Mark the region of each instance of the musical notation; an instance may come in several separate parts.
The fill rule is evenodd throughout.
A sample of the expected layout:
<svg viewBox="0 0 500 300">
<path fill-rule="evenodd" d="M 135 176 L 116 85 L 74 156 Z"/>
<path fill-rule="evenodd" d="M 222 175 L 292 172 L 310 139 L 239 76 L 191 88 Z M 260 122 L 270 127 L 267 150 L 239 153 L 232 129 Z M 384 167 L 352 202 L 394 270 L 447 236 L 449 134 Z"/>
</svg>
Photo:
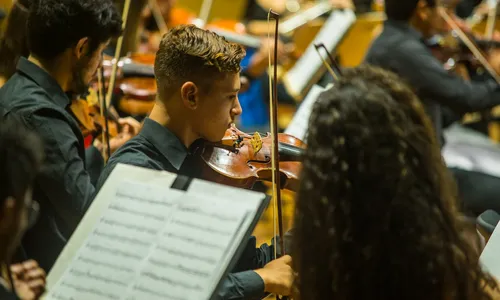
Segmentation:
<svg viewBox="0 0 500 300">
<path fill-rule="evenodd" d="M 170 295 L 164 292 L 153 291 L 146 288 L 146 287 L 139 285 L 133 287 L 134 290 L 137 291 L 154 296 L 167 300 L 186 300 L 188 299 L 184 297 L 174 296 Z M 140 298 L 130 297 L 132 298 L 127 298 L 127 300 L 137 300 Z"/>
<path fill-rule="evenodd" d="M 100 214 L 76 253 L 58 282 L 48 295 L 47 299 L 65 300 L 108 299 L 172 299 L 176 300 L 205 299 L 213 285 L 213 278 L 221 275 L 224 270 L 222 262 L 233 245 L 232 241 L 241 230 L 241 226 L 248 216 L 249 204 L 215 198 L 211 199 L 204 194 L 176 190 L 163 187 L 125 181 L 113 192 L 113 198 Z"/>
<path fill-rule="evenodd" d="M 180 225 L 190 228 L 199 230 L 200 231 L 207 233 L 215 234 L 225 236 L 229 236 L 233 233 L 232 232 L 227 230 L 222 230 L 210 227 L 206 225 L 199 225 L 193 222 L 191 222 L 180 220 L 174 220 L 174 223 Z"/>
<path fill-rule="evenodd" d="M 224 247 L 220 245 L 208 242 L 200 241 L 201 240 L 191 238 L 186 236 L 182 236 L 171 232 L 165 232 L 164 235 L 165 235 L 172 239 L 176 239 L 199 246 L 206 248 L 216 249 L 220 250 L 224 250 Z"/>
</svg>

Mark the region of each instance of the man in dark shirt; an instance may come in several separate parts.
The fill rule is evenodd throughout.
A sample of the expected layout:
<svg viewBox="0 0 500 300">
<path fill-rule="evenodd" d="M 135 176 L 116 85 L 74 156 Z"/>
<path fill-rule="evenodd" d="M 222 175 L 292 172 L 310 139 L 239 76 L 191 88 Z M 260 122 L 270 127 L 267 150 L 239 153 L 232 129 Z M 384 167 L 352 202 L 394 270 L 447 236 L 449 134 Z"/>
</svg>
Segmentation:
<svg viewBox="0 0 500 300">
<path fill-rule="evenodd" d="M 467 82 L 458 76 L 445 70 L 440 62 L 425 45 L 423 40 L 441 32 L 447 28 L 438 12 L 439 6 L 437 0 L 410 0 L 406 1 L 394 0 L 385 0 L 385 11 L 387 16 L 382 33 L 378 36 L 371 46 L 365 59 L 368 63 L 388 69 L 398 74 L 414 88 L 426 107 L 436 128 L 437 134 L 441 136 L 443 124 L 442 118 L 443 108 L 450 109 L 459 115 L 469 112 L 474 112 L 488 109 L 500 104 L 500 87 L 494 80 L 482 82 Z M 496 52 L 491 61 L 494 68 L 499 69 L 499 56 Z"/>
<path fill-rule="evenodd" d="M 493 80 L 478 82 L 467 82 L 460 77 L 445 70 L 439 60 L 435 58 L 423 41 L 428 38 L 449 29 L 439 13 L 440 0 L 385 0 L 385 11 L 387 16 L 382 33 L 378 36 L 371 46 L 365 59 L 369 63 L 393 71 L 399 75 L 412 86 L 423 102 L 434 124 L 438 137 L 442 137 L 442 130 L 445 125 L 443 115 L 454 115 L 456 121 L 464 113 L 488 109 L 500 104 L 500 86 Z M 458 169 L 451 169 L 457 179 L 460 192 L 468 210 L 474 213 L 480 213 L 487 209 L 497 208 L 498 186 L 498 179 L 493 177 Z M 494 52 L 490 57 L 490 63 L 498 70 L 500 65 L 498 52 Z"/>
<path fill-rule="evenodd" d="M 80 94 L 85 91 L 100 62 L 102 50 L 106 47 L 110 39 L 121 34 L 122 19 L 110 0 L 42 0 L 33 2 L 27 22 L 27 37 L 31 52 L 29 59 L 21 58 L 18 63 L 17 71 L 0 90 L 0 107 L 4 116 L 16 115 L 20 117 L 24 123 L 37 132 L 42 138 L 46 155 L 42 171 L 36 179 L 34 198 L 40 203 L 41 209 L 40 221 L 27 233 L 22 244 L 25 256 L 36 260 L 48 272 L 81 219 L 90 203 L 94 192 L 93 182 L 95 183 L 103 166 L 103 159 L 100 153 L 94 146 L 85 151 L 83 137 L 78 125 L 69 110 L 70 100 L 66 93 Z M 97 174 L 93 179 L 89 174 Z M 125 130 L 130 130 L 127 124 Z"/>
<path fill-rule="evenodd" d="M 128 142 L 111 157 L 98 182 L 97 189 L 100 189 L 118 162 L 152 169 L 161 170 L 198 177 L 196 161 L 198 157 L 190 152 L 190 147 L 198 140 L 203 139 L 213 142 L 220 141 L 231 124 L 242 111 L 238 98 L 240 86 L 239 72 L 241 60 L 246 53 L 239 45 L 229 43 L 213 33 L 191 26 L 182 26 L 171 29 L 163 38 L 155 62 L 155 73 L 158 85 L 158 100 L 148 119 L 147 117 L 140 134 Z M 232 274 L 228 276 L 219 292 L 220 299 L 261 299 L 265 292 L 289 295 L 292 281 L 291 256 L 284 256 L 272 262 L 274 246 L 265 245 L 256 249 L 256 239 L 252 237 Z"/>
</svg>

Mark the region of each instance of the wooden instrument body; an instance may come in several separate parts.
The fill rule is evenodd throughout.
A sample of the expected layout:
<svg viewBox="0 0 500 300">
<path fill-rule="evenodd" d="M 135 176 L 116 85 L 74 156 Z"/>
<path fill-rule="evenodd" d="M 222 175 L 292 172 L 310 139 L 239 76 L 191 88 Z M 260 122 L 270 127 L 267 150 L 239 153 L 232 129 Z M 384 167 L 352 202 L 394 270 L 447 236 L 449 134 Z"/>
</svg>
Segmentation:
<svg viewBox="0 0 500 300">
<path fill-rule="evenodd" d="M 269 133 L 262 137 L 258 133 L 252 136 L 242 132 L 233 127 L 227 130 L 226 134 L 221 143 L 213 143 L 205 142 L 195 148 L 194 153 L 200 156 L 204 164 L 201 171 L 203 178 L 223 184 L 245 188 L 249 188 L 257 181 L 271 181 L 272 175 L 271 154 L 272 138 Z M 293 155 L 287 155 L 286 151 L 280 152 L 280 171 L 282 188 L 294 191 L 298 189 L 298 181 L 301 168 L 301 163 L 297 156 Z M 291 146 L 296 149 L 304 149 L 305 145 L 302 141 L 292 136 L 281 133 L 278 138 L 280 145 L 284 148 Z M 260 146 L 255 146 L 255 141 L 257 135 L 258 137 Z"/>
</svg>

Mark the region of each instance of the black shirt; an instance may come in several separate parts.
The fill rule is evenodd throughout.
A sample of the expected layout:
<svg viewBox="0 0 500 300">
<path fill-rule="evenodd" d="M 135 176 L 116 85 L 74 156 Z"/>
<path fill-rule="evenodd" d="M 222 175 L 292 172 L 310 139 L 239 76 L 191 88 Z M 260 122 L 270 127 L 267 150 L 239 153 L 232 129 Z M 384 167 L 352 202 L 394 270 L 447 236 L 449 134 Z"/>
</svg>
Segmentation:
<svg viewBox="0 0 500 300">
<path fill-rule="evenodd" d="M 375 40 L 369 50 L 365 59 L 366 62 L 392 71 L 399 75 L 411 85 L 424 104 L 436 128 L 437 135 L 442 137 L 443 117 L 443 106 L 459 114 L 478 111 L 490 108 L 500 104 L 500 86 L 493 80 L 481 82 L 469 82 L 445 70 L 440 62 L 425 45 L 420 34 L 407 23 L 389 20 L 384 23 L 384 28 L 382 32 Z"/>
<path fill-rule="evenodd" d="M 0 300 L 21 300 L 15 294 L 8 290 L 1 284 L 0 285 Z"/>
<path fill-rule="evenodd" d="M 120 163 L 132 165 L 157 170 L 164 170 L 170 172 L 191 175 L 195 173 L 186 169 L 191 168 L 196 159 L 188 153 L 190 152 L 173 133 L 153 120 L 146 118 L 142 130 L 138 135 L 127 142 L 111 156 L 103 171 L 96 187 L 96 192 L 102 187 L 116 165 Z M 224 282 L 218 293 L 220 299 L 261 299 L 264 295 L 264 283 L 261 277 L 251 270 L 263 267 L 267 263 L 272 260 L 274 250 L 273 246 L 263 245 L 259 248 L 256 248 L 256 241 L 255 237 L 251 237 L 233 272 L 239 273 L 231 273 Z"/>
<path fill-rule="evenodd" d="M 16 72 L 0 90 L 0 107 L 4 116 L 15 115 L 40 136 L 44 144 L 45 160 L 41 171 L 36 179 L 32 198 L 40 203 L 40 216 L 37 223 L 26 234 L 21 245 L 27 258 L 34 259 L 48 272 L 83 216 L 91 201 L 94 193 L 93 181 L 85 167 L 93 169 L 93 173 L 99 174 L 103 166 L 103 160 L 96 148 L 92 147 L 86 151 L 82 134 L 77 123 L 69 112 L 70 100 L 55 80 L 41 68 L 24 58 L 20 58 Z"/>
</svg>

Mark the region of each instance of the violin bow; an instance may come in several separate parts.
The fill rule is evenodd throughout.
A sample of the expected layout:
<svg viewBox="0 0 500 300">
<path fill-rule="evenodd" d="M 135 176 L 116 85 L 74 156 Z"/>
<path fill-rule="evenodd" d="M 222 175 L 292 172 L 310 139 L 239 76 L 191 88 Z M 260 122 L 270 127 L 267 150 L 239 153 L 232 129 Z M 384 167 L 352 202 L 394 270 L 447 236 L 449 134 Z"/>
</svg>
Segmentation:
<svg viewBox="0 0 500 300">
<path fill-rule="evenodd" d="M 102 96 L 100 99 L 101 113 L 105 112 L 107 113 L 108 108 L 111 104 L 113 93 L 114 88 L 116 81 L 116 76 L 118 68 L 118 63 L 123 43 L 123 33 L 118 39 L 113 60 L 112 61 L 112 70 L 110 76 L 109 83 L 106 92 L 106 96 L 104 100 Z M 124 32 L 126 28 L 127 21 L 130 8 L 131 0 L 125 0 L 125 2 L 122 14 L 122 31 Z M 107 120 L 107 115 L 106 115 L 102 114 L 105 118 L 106 126 L 106 132 L 105 141 L 107 145 L 107 153 L 103 153 L 105 163 L 109 159 L 111 150 L 109 140 L 110 140 L 109 131 Z M 102 69 L 98 75 L 98 79 L 100 73 L 102 77 Z"/>
<path fill-rule="evenodd" d="M 158 4 L 157 0 L 148 0 L 148 5 L 162 36 L 168 32 L 168 26 L 162 14 Z"/>
<path fill-rule="evenodd" d="M 278 104 L 277 82 L 278 78 L 277 73 L 278 49 L 279 25 L 279 15 L 270 8 L 268 15 L 268 25 L 270 25 L 270 20 L 271 18 L 275 20 L 274 43 L 274 49 L 273 53 L 274 57 L 274 64 L 272 67 L 271 54 L 271 50 L 269 49 L 268 57 L 269 61 L 269 70 L 273 67 L 273 77 L 269 76 L 270 100 L 270 122 L 272 141 L 272 152 L 271 156 L 272 164 L 272 180 L 274 204 L 273 209 L 274 231 L 276 231 L 276 223 L 275 212 L 277 207 L 279 243 L 283 255 L 285 254 L 283 224 L 282 212 L 281 189 L 279 165 L 279 156 L 278 147 L 279 143 L 278 136 L 277 111 L 278 107 L 277 102 Z M 277 252 L 275 246 L 274 251 L 275 258 L 277 258 Z M 270 29 L 268 32 L 268 42 L 270 39 Z M 276 299 L 280 299 L 279 295 L 276 295 Z M 283 296 L 282 300 L 286 300 L 287 298 Z"/>
<path fill-rule="evenodd" d="M 323 43 L 318 43 L 313 45 L 324 65 L 332 76 L 334 80 L 338 80 L 342 73 L 341 69 L 336 60 L 331 54 Z M 330 65 L 323 57 L 320 52 L 320 49 L 323 49 L 325 52 L 330 61 Z"/>
<path fill-rule="evenodd" d="M 201 5 L 199 15 L 200 24 L 196 24 L 203 29 L 206 25 L 212 9 L 213 4 L 213 0 L 204 0 Z"/>
<path fill-rule="evenodd" d="M 447 24 L 451 26 L 458 36 L 466 46 L 473 55 L 481 64 L 485 69 L 495 80 L 500 85 L 500 76 L 496 72 L 491 65 L 487 60 L 481 50 L 479 50 L 477 46 L 467 36 L 460 28 L 452 18 L 448 14 L 443 8 L 438 11 Z"/>
<path fill-rule="evenodd" d="M 485 38 L 490 40 L 492 39 L 495 27 L 497 11 L 498 9 L 498 0 L 493 0 L 491 1 L 487 1 L 489 6 L 488 13 L 487 21 L 485 31 Z"/>
<path fill-rule="evenodd" d="M 102 137 L 102 141 L 107 144 L 107 149 L 103 149 L 103 153 L 104 161 L 107 161 L 111 155 L 110 150 L 109 125 L 107 115 L 107 107 L 104 101 L 105 90 L 104 77 L 104 71 L 102 66 L 103 64 L 103 56 L 101 59 L 101 67 L 98 68 L 98 91 L 101 117 L 102 116 L 104 117 L 105 127 L 101 133 Z"/>
</svg>

